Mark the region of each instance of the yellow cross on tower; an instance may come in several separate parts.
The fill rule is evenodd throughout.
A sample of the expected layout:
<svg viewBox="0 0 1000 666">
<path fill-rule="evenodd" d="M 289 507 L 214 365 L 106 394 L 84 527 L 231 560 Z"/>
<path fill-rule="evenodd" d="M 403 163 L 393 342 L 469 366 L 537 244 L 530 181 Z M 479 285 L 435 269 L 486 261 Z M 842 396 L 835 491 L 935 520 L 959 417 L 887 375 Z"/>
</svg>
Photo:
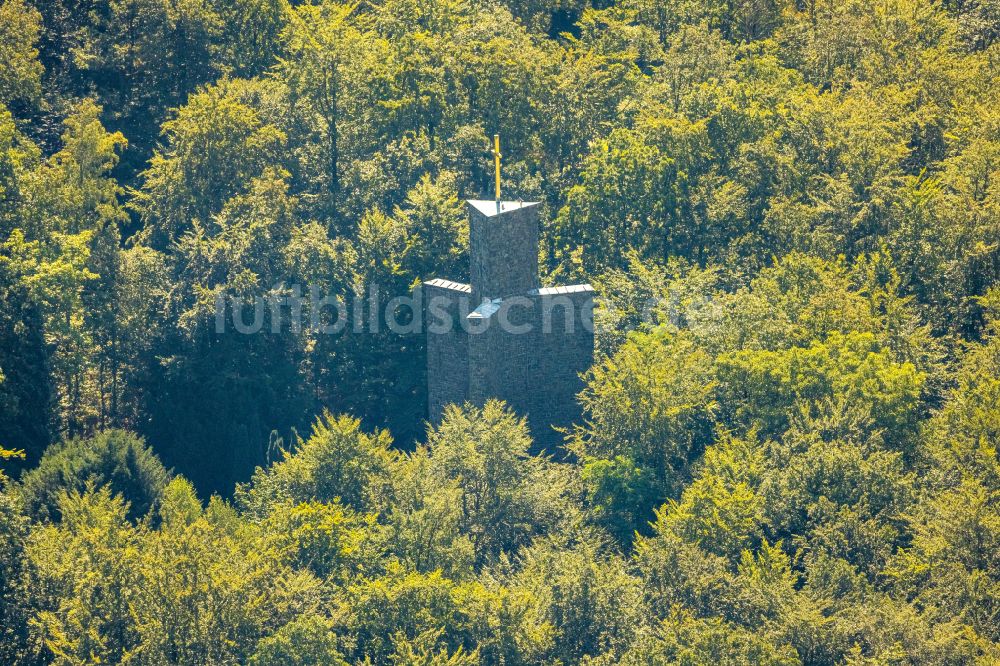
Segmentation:
<svg viewBox="0 0 1000 666">
<path fill-rule="evenodd" d="M 494 148 L 495 172 L 495 196 L 499 213 L 501 197 L 501 163 L 500 140 L 499 134 L 494 134 Z"/>
</svg>

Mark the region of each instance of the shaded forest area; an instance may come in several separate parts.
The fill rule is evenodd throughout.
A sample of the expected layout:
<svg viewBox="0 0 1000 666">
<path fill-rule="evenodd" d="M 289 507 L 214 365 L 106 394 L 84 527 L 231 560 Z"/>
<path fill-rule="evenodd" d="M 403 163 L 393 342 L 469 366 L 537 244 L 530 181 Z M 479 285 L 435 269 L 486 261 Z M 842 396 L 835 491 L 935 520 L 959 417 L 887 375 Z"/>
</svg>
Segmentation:
<svg viewBox="0 0 1000 666">
<path fill-rule="evenodd" d="M 986 665 L 1000 662 L 1000 9 L 995 0 L 676 0 L 371 0 L 350 4 L 277 0 L 1 0 L 0 22 L 0 460 L 0 663 L 9 664 L 730 665 Z M 452 406 L 439 426 L 427 428 L 423 339 L 382 329 L 331 335 L 265 322 L 253 336 L 216 330 L 218 298 L 230 308 L 310 287 L 379 308 L 426 277 L 468 277 L 465 199 L 491 191 L 493 133 L 504 139 L 504 193 L 543 202 L 540 264 L 547 284 L 591 281 L 598 290 L 597 355 L 580 397 L 582 417 L 559 451 L 538 451 L 523 420 L 500 404 Z"/>
</svg>

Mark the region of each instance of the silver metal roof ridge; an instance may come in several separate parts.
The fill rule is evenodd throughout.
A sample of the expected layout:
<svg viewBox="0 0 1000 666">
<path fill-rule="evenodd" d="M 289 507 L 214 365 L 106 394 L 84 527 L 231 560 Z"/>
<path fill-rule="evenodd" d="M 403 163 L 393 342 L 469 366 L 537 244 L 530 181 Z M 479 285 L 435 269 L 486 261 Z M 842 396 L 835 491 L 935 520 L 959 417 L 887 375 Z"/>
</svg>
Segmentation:
<svg viewBox="0 0 1000 666">
<path fill-rule="evenodd" d="M 440 278 L 425 281 L 424 284 L 429 286 L 446 289 L 467 293 L 471 293 L 471 285 Z"/>
<path fill-rule="evenodd" d="M 545 287 L 534 289 L 528 292 L 529 295 L 538 296 L 544 296 L 570 294 L 578 293 L 593 292 L 594 288 L 589 284 L 579 284 L 575 285 L 571 285 L 555 287 Z"/>
<path fill-rule="evenodd" d="M 500 309 L 502 302 L 502 298 L 497 298 L 495 299 L 486 299 L 472 312 L 468 316 L 469 319 L 488 319 Z"/>
</svg>

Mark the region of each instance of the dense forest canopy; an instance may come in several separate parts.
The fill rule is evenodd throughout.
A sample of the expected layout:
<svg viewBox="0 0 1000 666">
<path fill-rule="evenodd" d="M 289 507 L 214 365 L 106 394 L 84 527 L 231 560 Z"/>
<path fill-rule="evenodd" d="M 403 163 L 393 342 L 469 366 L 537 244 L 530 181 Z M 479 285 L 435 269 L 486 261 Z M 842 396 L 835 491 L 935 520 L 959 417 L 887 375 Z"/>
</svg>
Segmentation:
<svg viewBox="0 0 1000 666">
<path fill-rule="evenodd" d="M 372 0 L 0 0 L 0 460 L 0 664 L 317 664 L 950 665 L 1000 663 L 1000 4 L 993 0 Z M 431 276 L 468 279 L 468 228 L 463 201 L 492 191 L 491 135 L 502 135 L 505 194 L 542 203 L 541 267 L 545 283 L 592 282 L 598 290 L 597 353 L 580 398 L 582 417 L 557 451 L 539 451 L 524 420 L 501 403 L 451 406 L 439 426 L 427 426 L 423 337 L 382 328 L 327 333 L 288 324 L 288 298 L 297 288 L 347 296 L 363 320 Z M 273 303 L 252 335 L 218 329 L 261 298 Z"/>
</svg>

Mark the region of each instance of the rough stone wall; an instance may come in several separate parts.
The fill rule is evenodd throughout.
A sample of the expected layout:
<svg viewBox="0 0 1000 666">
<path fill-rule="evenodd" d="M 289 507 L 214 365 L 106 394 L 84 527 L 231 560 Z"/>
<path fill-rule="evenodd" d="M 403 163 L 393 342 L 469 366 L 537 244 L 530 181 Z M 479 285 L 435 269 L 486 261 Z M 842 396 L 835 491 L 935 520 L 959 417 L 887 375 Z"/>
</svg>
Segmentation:
<svg viewBox="0 0 1000 666">
<path fill-rule="evenodd" d="M 468 335 L 469 363 L 468 400 L 480 405 L 492 397 L 499 397 L 504 376 L 504 369 L 499 361 L 503 342 L 500 329 L 494 317 L 488 316 L 471 325 Z"/>
<path fill-rule="evenodd" d="M 439 422 L 444 406 L 451 403 L 462 404 L 468 397 L 469 372 L 468 337 L 461 323 L 470 310 L 470 286 L 443 280 L 432 280 L 421 285 L 421 295 L 426 341 L 428 393 L 428 417 L 433 424 Z"/>
<path fill-rule="evenodd" d="M 477 205 L 469 204 L 470 224 L 470 273 L 474 302 L 478 304 L 484 298 L 500 298 L 524 293 L 538 286 L 538 258 L 539 236 L 538 205 L 534 203 L 524 203 L 520 208 L 505 209 L 501 214 L 486 215 Z M 518 206 L 506 201 L 505 206 Z"/>
<path fill-rule="evenodd" d="M 578 420 L 581 411 L 575 395 L 583 388 L 582 373 L 589 369 L 593 361 L 594 347 L 593 319 L 594 291 L 588 284 L 574 287 L 564 287 L 536 290 L 532 295 L 537 304 L 538 326 L 535 338 L 536 362 L 532 371 L 535 377 L 532 408 L 527 412 L 537 447 L 551 451 L 561 444 L 563 436 L 553 428 L 567 428 Z"/>
<path fill-rule="evenodd" d="M 589 285 L 534 290 L 523 296 L 505 299 L 496 311 L 476 320 L 476 324 L 469 329 L 469 400 L 478 405 L 491 398 L 503 399 L 518 414 L 526 416 L 538 449 L 555 450 L 562 441 L 562 435 L 553 428 L 567 428 L 580 416 L 576 395 L 584 386 L 581 376 L 592 364 L 594 345 L 593 322 L 593 290 Z"/>
<path fill-rule="evenodd" d="M 532 408 L 534 392 L 534 368 L 535 350 L 534 330 L 536 315 L 532 301 L 526 298 L 518 299 L 506 299 L 500 305 L 498 310 L 479 324 L 481 328 L 471 327 L 469 337 L 470 400 L 480 405 L 490 398 L 504 399 L 517 413 L 526 414 Z"/>
</svg>

